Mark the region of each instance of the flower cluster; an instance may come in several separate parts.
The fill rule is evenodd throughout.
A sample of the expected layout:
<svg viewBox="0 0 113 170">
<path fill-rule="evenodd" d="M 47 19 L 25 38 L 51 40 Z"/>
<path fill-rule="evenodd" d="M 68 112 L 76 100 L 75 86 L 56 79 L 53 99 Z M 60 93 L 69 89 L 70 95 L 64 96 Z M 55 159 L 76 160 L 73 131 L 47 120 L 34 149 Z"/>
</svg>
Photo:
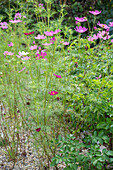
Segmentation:
<svg viewBox="0 0 113 170">
<path fill-rule="evenodd" d="M 7 29 L 8 27 L 8 26 L 7 22 L 2 22 L 1 21 L 0 26 L 2 29 Z"/>
</svg>

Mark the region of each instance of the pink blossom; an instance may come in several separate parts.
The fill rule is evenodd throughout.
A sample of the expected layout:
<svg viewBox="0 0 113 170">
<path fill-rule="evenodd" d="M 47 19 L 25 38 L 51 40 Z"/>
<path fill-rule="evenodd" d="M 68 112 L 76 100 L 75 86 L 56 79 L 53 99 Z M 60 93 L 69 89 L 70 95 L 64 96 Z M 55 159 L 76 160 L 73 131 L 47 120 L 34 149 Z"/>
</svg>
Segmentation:
<svg viewBox="0 0 113 170">
<path fill-rule="evenodd" d="M 21 70 L 17 72 L 21 72 L 27 68 L 25 67 Z"/>
<path fill-rule="evenodd" d="M 6 51 L 2 54 L 7 55 L 13 55 L 14 53 Z"/>
<path fill-rule="evenodd" d="M 57 32 L 61 32 L 62 31 L 58 29 L 58 30 L 48 32 L 48 31 L 43 33 L 47 36 L 54 36 L 52 35 L 59 33 Z"/>
<path fill-rule="evenodd" d="M 48 93 L 51 95 L 55 95 L 59 93 L 56 91 L 52 91 Z"/>
<path fill-rule="evenodd" d="M 76 26 L 76 30 L 74 27 L 75 31 L 81 33 L 82 33 L 87 31 L 89 29 L 81 26 L 77 27 L 79 26 Z"/>
<path fill-rule="evenodd" d="M 88 12 L 94 15 L 97 15 L 101 13 L 101 11 L 96 10 L 94 11 L 90 11 Z"/>
<path fill-rule="evenodd" d="M 9 20 L 9 22 L 14 23 L 18 23 L 23 21 L 21 20 Z"/>
<path fill-rule="evenodd" d="M 109 26 L 112 27 L 113 27 L 113 22 L 109 22 Z"/>
<path fill-rule="evenodd" d="M 35 44 L 35 41 L 33 41 L 33 44 Z"/>
<path fill-rule="evenodd" d="M 8 44 L 9 47 L 15 45 L 11 42 L 12 43 Z"/>
<path fill-rule="evenodd" d="M 83 22 L 87 21 L 86 17 L 78 18 L 80 17 L 75 17 L 75 21 L 76 20 L 79 22 Z"/>
<path fill-rule="evenodd" d="M 109 36 L 109 32 L 103 31 L 99 31 L 97 35 L 98 35 L 99 38 L 105 40 L 110 38 L 112 36 Z"/>
<path fill-rule="evenodd" d="M 0 27 L 3 29 L 7 29 L 8 27 L 8 26 L 7 22 L 1 22 L 0 24 L 1 26 Z"/>
<path fill-rule="evenodd" d="M 52 74 L 58 78 L 62 78 L 61 75 Z"/>
<path fill-rule="evenodd" d="M 113 44 L 113 39 L 111 41 Z"/>
<path fill-rule="evenodd" d="M 97 25 L 98 25 L 102 28 L 107 29 L 111 28 L 109 27 L 105 24 L 100 24 L 100 22 L 98 22 Z"/>
<path fill-rule="evenodd" d="M 46 36 L 38 34 L 38 36 L 34 38 L 37 39 L 45 39 L 46 37 Z"/>
<path fill-rule="evenodd" d="M 24 60 L 29 60 L 31 58 L 27 56 L 20 59 Z"/>
<path fill-rule="evenodd" d="M 34 50 L 37 49 L 37 45 L 33 45 L 35 46 L 31 46 L 30 49 L 30 50 Z"/>
</svg>

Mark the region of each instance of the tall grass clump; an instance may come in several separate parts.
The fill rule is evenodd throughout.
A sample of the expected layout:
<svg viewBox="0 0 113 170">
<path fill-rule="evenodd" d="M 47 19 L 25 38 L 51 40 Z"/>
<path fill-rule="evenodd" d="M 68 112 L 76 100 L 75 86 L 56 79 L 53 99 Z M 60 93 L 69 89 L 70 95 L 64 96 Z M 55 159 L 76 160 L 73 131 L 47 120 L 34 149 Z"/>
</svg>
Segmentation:
<svg viewBox="0 0 113 170">
<path fill-rule="evenodd" d="M 52 166 L 58 170 L 63 163 L 65 169 L 78 169 L 78 167 L 82 169 L 108 169 L 112 167 L 113 159 L 113 107 L 112 103 L 113 95 L 113 59 L 113 42 L 112 35 L 109 35 L 109 29 L 113 27 L 113 22 L 109 22 L 108 25 L 101 23 L 95 19 L 97 15 L 101 15 L 101 10 L 89 11 L 93 19 L 93 29 L 90 29 L 90 25 L 87 17 L 75 17 L 75 30 L 62 24 L 66 14 L 64 10 L 65 2 L 60 4 L 60 14 L 58 18 L 51 19 L 55 12 L 51 7 L 54 0 L 45 0 L 43 4 L 36 1 L 23 3 L 19 2 L 18 8 L 14 9 L 10 8 L 10 2 L 9 5 L 8 22 L 1 20 L 0 23 L 0 84 L 0 120 L 1 134 L 0 145 L 4 148 L 4 152 L 10 161 L 13 161 L 13 169 L 18 159 L 19 155 L 26 152 L 26 143 L 30 143 L 39 156 L 39 161 L 42 168 L 45 166 L 50 169 Z M 28 7 L 31 3 L 34 7 L 31 14 Z M 33 15 L 36 16 L 36 21 L 30 25 Z M 26 135 L 26 142 L 22 143 L 22 138 Z M 84 39 L 83 33 L 87 33 Z M 40 160 L 41 156 L 44 161 Z M 75 31 L 77 35 L 75 37 Z"/>
</svg>

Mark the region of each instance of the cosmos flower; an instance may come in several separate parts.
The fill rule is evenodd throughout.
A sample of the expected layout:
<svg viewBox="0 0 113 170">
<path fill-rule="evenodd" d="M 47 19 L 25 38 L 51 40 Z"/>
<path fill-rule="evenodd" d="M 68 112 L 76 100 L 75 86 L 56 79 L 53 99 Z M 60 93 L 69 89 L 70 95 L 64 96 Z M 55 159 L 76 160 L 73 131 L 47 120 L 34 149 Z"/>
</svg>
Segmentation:
<svg viewBox="0 0 113 170">
<path fill-rule="evenodd" d="M 100 22 L 98 22 L 97 25 L 98 25 L 102 28 L 107 29 L 111 28 L 109 27 L 105 24 L 100 24 Z"/>
<path fill-rule="evenodd" d="M 20 59 L 24 60 L 29 60 L 31 58 L 27 56 Z"/>
<path fill-rule="evenodd" d="M 30 50 L 34 50 L 37 49 L 37 45 L 33 45 L 35 46 L 31 46 L 30 49 Z"/>
<path fill-rule="evenodd" d="M 60 41 L 62 42 L 59 43 L 63 43 L 65 45 L 69 45 L 69 42 Z"/>
<path fill-rule="evenodd" d="M 12 43 L 8 44 L 9 47 L 15 45 L 11 42 Z"/>
<path fill-rule="evenodd" d="M 2 29 L 7 29 L 8 27 L 8 26 L 7 22 L 2 22 L 1 21 L 0 26 Z"/>
<path fill-rule="evenodd" d="M 94 15 L 97 15 L 101 13 L 101 11 L 96 10 L 94 11 L 90 11 L 88 12 Z"/>
<path fill-rule="evenodd" d="M 13 55 L 14 53 L 6 51 L 2 54 L 7 55 Z"/>
<path fill-rule="evenodd" d="M 109 26 L 112 27 L 113 27 L 113 22 L 109 22 Z"/>
<path fill-rule="evenodd" d="M 38 34 L 36 38 L 35 36 L 35 39 L 45 39 L 46 37 L 46 36 Z"/>
<path fill-rule="evenodd" d="M 25 33 L 23 34 L 28 35 L 34 34 L 34 30 L 33 32 Z"/>
<path fill-rule="evenodd" d="M 78 18 L 80 17 L 75 17 L 75 21 L 76 20 L 79 22 L 83 22 L 87 21 L 86 17 Z"/>
<path fill-rule="evenodd" d="M 41 129 L 42 128 L 37 128 L 36 130 L 38 133 Z"/>
<path fill-rule="evenodd" d="M 76 30 L 74 27 L 75 31 L 81 33 L 82 33 L 87 31 L 89 29 L 81 26 L 77 27 L 79 26 L 76 26 Z"/>
<path fill-rule="evenodd" d="M 55 95 L 59 93 L 56 91 L 52 91 L 48 93 L 51 95 Z"/>
<path fill-rule="evenodd" d="M 52 44 L 54 43 L 52 42 L 48 43 L 45 43 L 41 45 L 48 46 Z"/>
</svg>

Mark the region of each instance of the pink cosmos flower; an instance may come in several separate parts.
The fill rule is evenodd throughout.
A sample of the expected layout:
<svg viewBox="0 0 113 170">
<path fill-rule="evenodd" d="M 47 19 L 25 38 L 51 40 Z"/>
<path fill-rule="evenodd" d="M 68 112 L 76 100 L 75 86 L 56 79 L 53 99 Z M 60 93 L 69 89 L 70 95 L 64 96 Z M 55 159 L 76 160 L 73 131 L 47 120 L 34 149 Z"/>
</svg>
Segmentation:
<svg viewBox="0 0 113 170">
<path fill-rule="evenodd" d="M 23 34 L 27 35 L 34 34 L 34 30 L 33 32 L 25 33 Z"/>
<path fill-rule="evenodd" d="M 9 20 L 9 22 L 14 23 L 18 23 L 23 21 L 21 20 Z"/>
<path fill-rule="evenodd" d="M 113 39 L 111 41 L 113 44 Z"/>
<path fill-rule="evenodd" d="M 62 78 L 61 75 L 52 74 L 58 78 Z"/>
<path fill-rule="evenodd" d="M 62 42 L 59 43 L 63 43 L 65 45 L 69 45 L 69 42 L 60 41 Z"/>
<path fill-rule="evenodd" d="M 47 36 L 53 36 L 53 31 L 47 32 L 49 31 L 43 33 Z"/>
<path fill-rule="evenodd" d="M 52 42 L 48 43 L 45 43 L 41 45 L 48 46 L 52 44 L 54 43 Z"/>
<path fill-rule="evenodd" d="M 38 34 L 38 36 L 34 38 L 37 39 L 45 39 L 46 37 L 46 36 Z"/>
<path fill-rule="evenodd" d="M 6 51 L 2 54 L 7 55 L 13 55 L 14 53 Z"/>
<path fill-rule="evenodd" d="M 52 91 L 48 93 L 51 95 L 55 95 L 59 93 L 56 91 Z"/>
<path fill-rule="evenodd" d="M 36 130 L 38 133 L 41 129 L 42 128 L 37 128 Z"/>
<path fill-rule="evenodd" d="M 113 22 L 109 22 L 109 26 L 112 27 L 113 27 Z"/>
<path fill-rule="evenodd" d="M 94 11 L 90 11 L 88 12 L 94 15 L 97 15 L 101 13 L 101 11 L 96 10 Z"/>
<path fill-rule="evenodd" d="M 12 43 L 8 44 L 9 47 L 15 45 L 11 42 Z"/>
<path fill-rule="evenodd" d="M 112 36 L 109 36 L 109 32 L 103 31 L 99 31 L 97 35 L 98 35 L 99 38 L 105 40 L 110 38 Z"/>
<path fill-rule="evenodd" d="M 98 78 L 97 76 L 96 79 L 98 79 L 102 77 L 100 74 Z"/>
<path fill-rule="evenodd" d="M 82 33 L 87 31 L 89 29 L 81 26 L 77 27 L 79 26 L 76 26 L 76 30 L 74 27 L 75 31 L 81 33 Z"/>
<path fill-rule="evenodd" d="M 86 17 L 78 18 L 80 17 L 75 17 L 75 21 L 76 20 L 79 22 L 83 22 L 87 21 Z"/>
<path fill-rule="evenodd" d="M 35 44 L 35 41 L 33 41 L 33 44 Z"/>
<path fill-rule="evenodd" d="M 33 45 L 35 46 L 31 46 L 30 49 L 30 50 L 34 50 L 37 49 L 37 45 Z"/>
<path fill-rule="evenodd" d="M 47 36 L 53 36 L 53 35 L 58 33 L 62 31 L 58 29 L 58 30 L 48 32 L 48 31 L 43 33 L 46 35 Z"/>
<path fill-rule="evenodd" d="M 24 60 L 29 60 L 31 58 L 27 56 L 20 59 Z"/>
<path fill-rule="evenodd" d="M 88 41 L 93 41 L 94 40 L 93 37 L 89 36 L 88 37 Z"/>
<path fill-rule="evenodd" d="M 17 72 L 21 72 L 27 68 L 25 67 L 21 70 Z"/>
<path fill-rule="evenodd" d="M 98 25 L 102 28 L 107 29 L 111 28 L 109 27 L 105 24 L 100 24 L 100 22 L 98 22 L 97 25 Z"/>
<path fill-rule="evenodd" d="M 1 26 L 0 27 L 3 29 L 7 29 L 8 27 L 8 26 L 7 22 L 1 22 L 0 24 Z"/>
<path fill-rule="evenodd" d="M 44 9 L 43 4 L 39 3 L 39 8 L 40 8 Z"/>
</svg>

